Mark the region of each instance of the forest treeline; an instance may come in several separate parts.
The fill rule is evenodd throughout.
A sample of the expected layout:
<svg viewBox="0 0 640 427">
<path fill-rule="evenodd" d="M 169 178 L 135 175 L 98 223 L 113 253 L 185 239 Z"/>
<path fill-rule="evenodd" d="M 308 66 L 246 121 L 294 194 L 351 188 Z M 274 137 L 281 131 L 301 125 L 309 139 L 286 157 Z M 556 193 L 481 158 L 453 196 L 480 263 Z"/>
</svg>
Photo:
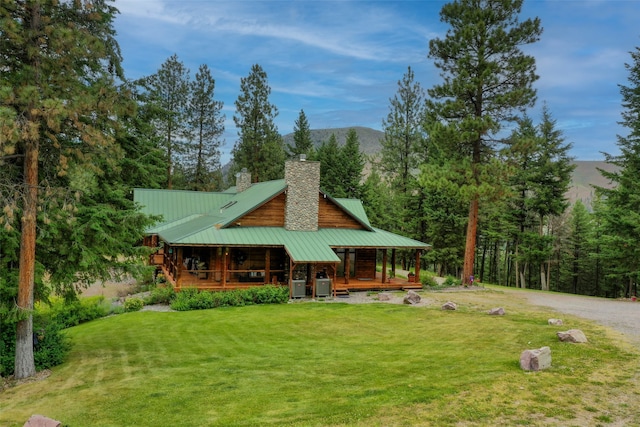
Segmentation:
<svg viewBox="0 0 640 427">
<path fill-rule="evenodd" d="M 640 193 L 640 50 L 630 52 L 628 85 L 620 84 L 623 102 L 622 124 L 629 134 L 617 137 L 621 155 L 605 157 L 618 168 L 616 173 L 604 172 L 615 188 L 599 189 L 591 210 L 579 203 L 571 207 L 565 198 L 572 170 L 570 148 L 552 115 L 552 106 L 544 105 L 540 118 L 527 115 L 539 102 L 536 95 L 536 60 L 522 49 L 538 40 L 543 28 L 539 18 L 521 18 L 522 1 L 455 0 L 442 6 L 439 19 L 450 27 L 444 37 L 431 39 L 424 53 L 439 71 L 440 82 L 417 82 L 410 66 L 398 82 L 397 92 L 389 101 L 389 114 L 380 120 L 385 135 L 381 152 L 364 179 L 365 156 L 360 151 L 357 132 L 350 132 L 343 146 L 332 135 L 317 148 L 310 142 L 308 120 L 302 109 L 295 123 L 293 143 L 285 144 L 276 125 L 278 107 L 271 102 L 267 72 L 256 63 L 240 81 L 233 117 L 237 132 L 229 175 L 246 167 L 255 182 L 282 178 L 285 158 L 301 154 L 321 162 L 322 188 L 335 197 L 361 197 L 373 225 L 432 244 L 421 261 L 440 274 L 516 286 L 616 297 L 634 293 L 639 271 Z M 205 63 L 193 74 L 174 54 L 152 75 L 136 80 L 127 79 L 113 24 L 117 11 L 110 0 L 62 1 L 27 0 L 0 4 L 0 182 L 0 318 L 5 342 L 15 347 L 15 378 L 33 376 L 33 301 L 45 301 L 52 292 L 73 300 L 83 285 L 141 271 L 145 250 L 137 245 L 153 219 L 141 214 L 130 198 L 133 187 L 219 191 L 230 185 L 221 172 L 220 155 L 224 125 L 223 104 L 216 98 L 215 77 Z M 15 328 L 15 341 L 5 331 Z"/>
</svg>

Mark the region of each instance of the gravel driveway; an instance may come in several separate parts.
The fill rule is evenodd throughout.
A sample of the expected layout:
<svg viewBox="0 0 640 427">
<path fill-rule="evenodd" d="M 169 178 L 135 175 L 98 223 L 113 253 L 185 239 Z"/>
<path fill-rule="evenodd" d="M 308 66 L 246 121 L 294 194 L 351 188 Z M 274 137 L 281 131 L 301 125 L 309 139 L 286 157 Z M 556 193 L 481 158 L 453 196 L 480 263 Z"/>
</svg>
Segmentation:
<svg viewBox="0 0 640 427">
<path fill-rule="evenodd" d="M 525 297 L 531 304 L 553 308 L 559 312 L 574 315 L 594 321 L 622 333 L 636 346 L 640 347 L 640 302 L 634 302 L 627 300 L 615 300 L 602 298 L 546 292 L 518 292 L 518 294 Z"/>
</svg>

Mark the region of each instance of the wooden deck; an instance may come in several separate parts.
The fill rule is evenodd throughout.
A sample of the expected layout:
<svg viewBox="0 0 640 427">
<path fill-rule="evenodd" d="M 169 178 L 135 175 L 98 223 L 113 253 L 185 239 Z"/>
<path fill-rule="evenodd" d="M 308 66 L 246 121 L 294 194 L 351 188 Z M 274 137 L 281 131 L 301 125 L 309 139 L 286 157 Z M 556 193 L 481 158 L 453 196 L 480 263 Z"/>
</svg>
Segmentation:
<svg viewBox="0 0 640 427">
<path fill-rule="evenodd" d="M 344 283 L 342 279 L 338 279 L 335 285 L 336 292 L 347 291 L 375 291 L 398 290 L 421 289 L 422 287 L 421 283 L 410 282 L 406 279 L 397 277 L 393 278 L 387 278 L 386 282 L 382 282 L 381 273 L 376 273 L 376 279 L 366 280 L 350 279 L 348 284 Z"/>
<path fill-rule="evenodd" d="M 410 282 L 406 279 L 402 278 L 389 278 L 383 283 L 381 279 L 381 273 L 378 272 L 375 279 L 362 280 L 351 278 L 348 283 L 344 283 L 344 278 L 336 278 L 332 292 L 336 295 L 344 295 L 350 292 L 365 291 L 394 291 L 402 290 L 406 291 L 412 289 L 416 290 L 422 288 L 421 283 Z M 258 282 L 238 282 L 230 281 L 223 284 L 219 281 L 216 281 L 200 278 L 196 275 L 192 275 L 182 279 L 179 286 L 163 265 L 162 272 L 165 276 L 170 284 L 177 290 L 194 288 L 200 290 L 220 291 L 240 289 L 245 289 L 263 285 L 266 283 Z M 307 285 L 309 295 L 311 292 L 311 284 Z"/>
</svg>

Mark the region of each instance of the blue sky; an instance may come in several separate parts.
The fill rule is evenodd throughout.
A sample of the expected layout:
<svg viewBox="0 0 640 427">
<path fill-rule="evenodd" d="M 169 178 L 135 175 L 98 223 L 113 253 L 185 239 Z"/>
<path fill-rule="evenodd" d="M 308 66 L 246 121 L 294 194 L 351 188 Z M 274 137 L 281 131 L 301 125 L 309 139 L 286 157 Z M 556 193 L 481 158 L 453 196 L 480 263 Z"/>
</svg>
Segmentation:
<svg viewBox="0 0 640 427">
<path fill-rule="evenodd" d="M 381 123 L 389 111 L 389 100 L 397 91 L 397 84 L 410 65 L 424 90 L 442 82 L 432 61 L 427 58 L 429 39 L 444 37 L 448 27 L 440 22 L 439 13 L 444 1 L 386 1 L 264 0 L 260 1 L 172 0 L 116 0 L 115 5 L 120 11 L 115 23 L 117 38 L 123 53 L 126 76 L 131 79 L 154 74 L 166 59 L 176 53 L 194 77 L 200 64 L 208 64 L 216 83 L 215 97 L 224 103 L 226 133 L 222 161 L 226 162 L 238 135 L 233 123 L 234 103 L 239 94 L 241 78 L 248 75 L 253 64 L 258 64 L 266 71 L 272 92 L 270 99 L 280 110 L 275 124 L 282 135 L 290 133 L 301 109 L 305 111 L 311 128 L 331 128 L 363 126 L 381 130 Z M 632 60 L 629 52 L 640 46 L 640 0 L 525 0 L 521 19 L 539 16 L 544 30 L 540 41 L 525 50 L 536 58 L 538 106 L 527 113 L 538 123 L 542 104 L 546 102 L 566 140 L 574 145 L 570 154 L 579 160 L 603 160 L 602 152 L 617 154 L 616 135 L 628 132 L 618 125 L 621 109 L 620 84 L 628 85 L 628 72 L 624 65 Z"/>
</svg>

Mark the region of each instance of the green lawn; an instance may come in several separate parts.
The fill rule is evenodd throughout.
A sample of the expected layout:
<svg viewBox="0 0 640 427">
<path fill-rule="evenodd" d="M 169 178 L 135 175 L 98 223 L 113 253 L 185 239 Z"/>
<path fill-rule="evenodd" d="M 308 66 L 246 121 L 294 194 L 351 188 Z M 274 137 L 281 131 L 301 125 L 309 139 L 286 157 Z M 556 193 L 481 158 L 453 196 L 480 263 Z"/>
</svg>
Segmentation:
<svg viewBox="0 0 640 427">
<path fill-rule="evenodd" d="M 612 333 L 595 325 L 565 316 L 565 327 L 547 326 L 547 319 L 558 314 L 529 306 L 517 297 L 494 291 L 450 294 L 426 293 L 422 296 L 433 303 L 424 308 L 380 303 L 359 305 L 312 303 L 246 307 L 171 313 L 145 312 L 129 313 L 94 321 L 68 330 L 74 345 L 69 362 L 53 370 L 50 378 L 13 387 L 0 393 L 0 426 L 22 426 L 31 414 L 42 414 L 62 421 L 67 426 L 220 426 L 293 425 L 297 426 L 532 425 L 639 425 L 637 351 L 631 346 L 614 344 Z M 519 367 L 519 354 L 525 349 L 546 346 L 552 348 L 553 368 L 539 373 L 523 372 Z M 591 341 L 580 345 L 559 343 L 555 331 L 580 327 Z M 451 299 L 459 304 L 458 312 L 440 311 L 441 302 Z M 486 315 L 486 309 L 503 305 L 508 315 L 500 317 Z"/>
</svg>

